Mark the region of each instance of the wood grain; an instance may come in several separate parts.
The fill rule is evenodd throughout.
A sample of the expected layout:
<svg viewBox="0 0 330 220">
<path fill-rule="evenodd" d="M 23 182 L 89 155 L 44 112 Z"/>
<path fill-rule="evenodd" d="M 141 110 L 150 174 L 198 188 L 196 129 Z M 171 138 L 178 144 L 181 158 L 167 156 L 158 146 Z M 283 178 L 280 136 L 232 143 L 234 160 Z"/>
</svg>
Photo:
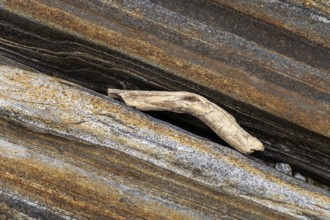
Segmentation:
<svg viewBox="0 0 330 220">
<path fill-rule="evenodd" d="M 193 93 L 185 92 L 175 92 L 153 91 L 128 90 L 108 89 L 108 96 L 115 98 L 120 98 L 128 105 L 144 111 L 169 111 L 179 113 L 186 113 L 194 116 L 198 118 L 206 124 L 225 141 L 237 150 L 245 154 L 251 153 L 255 151 L 260 151 L 264 150 L 263 144 L 257 139 L 249 134 L 236 122 L 235 118 L 223 109 L 203 97 Z"/>
</svg>

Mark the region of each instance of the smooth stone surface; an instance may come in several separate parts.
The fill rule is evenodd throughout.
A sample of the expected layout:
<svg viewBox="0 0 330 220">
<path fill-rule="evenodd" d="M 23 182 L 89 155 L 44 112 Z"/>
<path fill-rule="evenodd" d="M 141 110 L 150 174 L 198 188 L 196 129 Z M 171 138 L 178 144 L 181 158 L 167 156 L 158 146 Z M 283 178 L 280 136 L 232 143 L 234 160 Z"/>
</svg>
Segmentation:
<svg viewBox="0 0 330 220">
<path fill-rule="evenodd" d="M 299 173 L 295 173 L 294 176 L 295 178 L 305 182 L 307 181 L 307 178 Z"/>
<path fill-rule="evenodd" d="M 290 165 L 288 164 L 282 163 L 278 163 L 275 165 L 275 169 L 290 176 L 292 176 L 292 169 Z"/>
</svg>

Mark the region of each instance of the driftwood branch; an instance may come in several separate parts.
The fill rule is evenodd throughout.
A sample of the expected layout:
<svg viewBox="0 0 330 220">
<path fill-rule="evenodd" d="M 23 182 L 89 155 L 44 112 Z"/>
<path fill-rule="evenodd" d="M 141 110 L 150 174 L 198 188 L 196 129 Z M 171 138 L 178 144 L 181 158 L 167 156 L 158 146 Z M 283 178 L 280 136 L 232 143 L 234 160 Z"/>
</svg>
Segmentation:
<svg viewBox="0 0 330 220">
<path fill-rule="evenodd" d="M 115 98 L 121 98 L 127 105 L 132 106 L 140 110 L 147 111 L 151 110 L 156 111 L 169 111 L 179 113 L 186 113 L 194 116 L 198 118 L 210 127 L 213 131 L 234 148 L 243 153 L 251 153 L 254 151 L 263 151 L 264 149 L 263 144 L 256 138 L 247 133 L 236 121 L 234 117 L 220 107 L 201 96 L 190 92 L 142 91 L 132 91 L 126 90 L 108 89 L 108 96 Z"/>
</svg>

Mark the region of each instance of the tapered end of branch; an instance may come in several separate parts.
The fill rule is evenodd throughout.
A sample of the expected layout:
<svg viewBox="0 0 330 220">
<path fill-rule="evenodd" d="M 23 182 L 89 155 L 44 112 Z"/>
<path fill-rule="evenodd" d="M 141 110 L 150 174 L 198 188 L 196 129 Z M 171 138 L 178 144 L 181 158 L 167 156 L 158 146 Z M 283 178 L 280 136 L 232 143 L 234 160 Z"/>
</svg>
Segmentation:
<svg viewBox="0 0 330 220">
<path fill-rule="evenodd" d="M 107 91 L 109 97 L 119 99 L 117 98 L 121 98 L 121 95 L 119 95 L 125 91 L 126 90 L 114 89 L 110 89 L 110 87 Z"/>
<path fill-rule="evenodd" d="M 243 146 L 245 147 L 240 150 L 239 151 L 246 154 L 250 154 L 254 152 L 255 151 L 264 151 L 264 147 L 263 143 L 256 138 L 255 138 L 251 136 L 254 139 L 250 142 L 252 143 L 249 145 Z M 236 149 L 238 149 L 237 147 Z"/>
</svg>

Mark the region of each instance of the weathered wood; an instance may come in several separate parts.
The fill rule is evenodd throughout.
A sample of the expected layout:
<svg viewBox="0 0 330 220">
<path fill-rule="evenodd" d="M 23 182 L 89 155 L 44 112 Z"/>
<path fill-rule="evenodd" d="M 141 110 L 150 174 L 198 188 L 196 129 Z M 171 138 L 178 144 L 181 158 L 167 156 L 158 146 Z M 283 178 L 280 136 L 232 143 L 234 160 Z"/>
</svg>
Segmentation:
<svg viewBox="0 0 330 220">
<path fill-rule="evenodd" d="M 330 218 L 330 194 L 313 186 L 280 173 L 274 169 L 254 161 L 235 151 L 185 132 L 167 124 L 149 117 L 114 100 L 86 89 L 58 79 L 16 68 L 0 66 L 0 186 L 1 212 L 6 216 L 28 216 L 36 218 L 88 218 L 107 219 L 111 218 L 188 219 L 221 219 L 251 219 Z"/>
<path fill-rule="evenodd" d="M 169 111 L 179 113 L 186 113 L 197 117 L 207 125 L 225 141 L 237 150 L 245 154 L 251 153 L 255 151 L 260 151 L 264 150 L 263 144 L 257 139 L 249 134 L 243 129 L 242 129 L 233 116 L 218 106 L 201 96 L 193 93 L 185 92 L 149 91 L 129 90 L 108 89 L 108 96 L 121 99 L 128 105 L 144 111 Z"/>
<path fill-rule="evenodd" d="M 204 96 L 222 107 L 235 116 L 244 129 L 262 141 L 266 147 L 264 153 L 256 155 L 262 158 L 291 164 L 295 168 L 327 182 L 330 180 L 329 116 L 329 58 L 328 39 L 329 27 L 326 22 L 330 18 L 326 5 L 317 11 L 315 7 L 317 3 L 307 6 L 296 1 L 268 1 L 261 5 L 259 0 L 245 1 L 151 1 L 147 0 L 135 1 L 98 1 L 2 0 L 0 8 L 0 54 L 42 72 L 58 76 L 104 93 L 107 87 L 128 89 L 190 91 Z M 198 121 L 188 119 L 185 126 L 182 119 L 180 125 L 194 130 L 201 129 L 208 136 L 212 135 Z M 223 7 L 223 5 L 242 11 L 248 15 Z M 271 5 L 275 5 L 277 9 L 269 13 Z M 261 19 L 267 23 L 254 19 L 251 15 Z M 245 7 L 238 7 L 244 3 Z"/>
</svg>

